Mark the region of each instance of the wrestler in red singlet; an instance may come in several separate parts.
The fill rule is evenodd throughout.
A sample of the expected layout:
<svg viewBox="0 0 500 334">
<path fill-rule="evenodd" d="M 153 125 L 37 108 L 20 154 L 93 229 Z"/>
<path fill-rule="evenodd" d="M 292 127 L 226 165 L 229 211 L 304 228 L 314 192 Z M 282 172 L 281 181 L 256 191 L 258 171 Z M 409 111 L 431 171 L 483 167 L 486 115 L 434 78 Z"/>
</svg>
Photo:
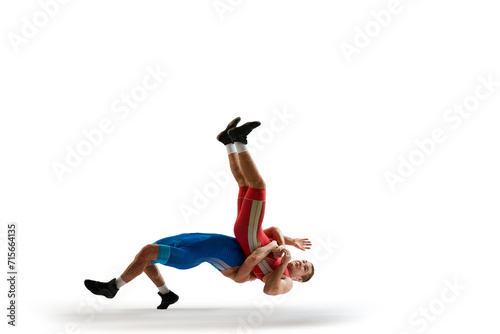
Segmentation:
<svg viewBox="0 0 500 334">
<path fill-rule="evenodd" d="M 246 187 L 239 187 L 238 204 L 238 215 L 235 223 L 234 230 L 235 236 L 243 250 L 247 257 L 256 249 L 271 242 L 262 229 L 262 225 L 265 209 L 266 189 L 257 189 Z M 281 258 L 276 259 L 270 254 L 252 270 L 261 281 L 265 275 L 271 273 L 281 262 Z M 289 277 L 291 276 L 286 268 L 283 274 Z"/>
</svg>

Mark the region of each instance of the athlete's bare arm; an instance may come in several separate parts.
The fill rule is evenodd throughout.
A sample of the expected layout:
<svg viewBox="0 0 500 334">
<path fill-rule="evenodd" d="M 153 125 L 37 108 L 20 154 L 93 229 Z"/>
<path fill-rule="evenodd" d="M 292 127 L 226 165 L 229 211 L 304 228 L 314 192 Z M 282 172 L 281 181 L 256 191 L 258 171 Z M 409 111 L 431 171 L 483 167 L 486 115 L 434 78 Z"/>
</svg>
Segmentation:
<svg viewBox="0 0 500 334">
<path fill-rule="evenodd" d="M 263 277 L 263 281 L 265 284 L 264 289 L 264 293 L 270 295 L 279 295 L 284 294 L 288 292 L 292 289 L 293 285 L 292 279 L 284 275 L 283 274 L 287 266 L 291 259 L 291 255 L 289 250 L 283 249 L 284 255 L 279 266 L 271 273 L 268 274 Z"/>
<path fill-rule="evenodd" d="M 285 245 L 285 237 L 279 228 L 273 226 L 263 230 L 263 231 L 267 236 L 270 240 L 273 240 L 277 241 L 278 245 Z"/>
<path fill-rule="evenodd" d="M 234 267 L 227 270 L 221 271 L 223 275 L 234 280 L 235 282 L 239 283 L 243 283 L 251 280 L 255 280 L 256 276 L 252 272 L 253 268 L 266 258 L 269 254 L 277 249 L 278 245 L 276 241 L 274 241 L 269 244 L 265 246 L 256 249 L 245 261 L 242 265 L 238 267 Z"/>
<path fill-rule="evenodd" d="M 304 251 L 307 249 L 310 249 L 312 244 L 309 239 L 305 238 L 292 238 L 284 235 L 278 227 L 273 226 L 262 231 L 267 235 L 269 239 L 278 241 L 278 245 L 290 245 Z"/>
</svg>

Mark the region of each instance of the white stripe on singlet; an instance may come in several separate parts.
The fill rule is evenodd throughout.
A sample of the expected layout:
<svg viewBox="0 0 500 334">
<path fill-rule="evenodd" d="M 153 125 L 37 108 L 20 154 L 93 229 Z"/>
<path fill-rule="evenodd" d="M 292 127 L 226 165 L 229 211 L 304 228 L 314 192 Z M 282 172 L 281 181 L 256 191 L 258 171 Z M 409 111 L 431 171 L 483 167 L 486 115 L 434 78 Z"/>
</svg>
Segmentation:
<svg viewBox="0 0 500 334">
<path fill-rule="evenodd" d="M 222 260 L 217 258 L 208 258 L 208 260 L 207 261 L 217 267 L 217 269 L 221 270 L 226 270 L 230 268 L 232 268 Z"/>
<path fill-rule="evenodd" d="M 261 246 L 260 242 L 258 240 L 257 235 L 258 227 L 261 211 L 262 211 L 263 201 L 259 201 L 253 200 L 249 221 L 248 232 L 248 240 L 251 253 L 252 252 Z M 265 275 L 274 272 L 270 266 L 266 261 L 266 258 L 258 264 L 258 265 L 261 270 Z"/>
</svg>

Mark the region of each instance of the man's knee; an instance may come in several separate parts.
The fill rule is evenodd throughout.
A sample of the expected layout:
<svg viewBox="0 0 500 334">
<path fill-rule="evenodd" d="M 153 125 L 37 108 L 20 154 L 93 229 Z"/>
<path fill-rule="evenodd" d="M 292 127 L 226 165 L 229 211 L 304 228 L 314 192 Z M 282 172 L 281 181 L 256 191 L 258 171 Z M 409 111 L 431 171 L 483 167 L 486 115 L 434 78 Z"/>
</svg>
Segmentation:
<svg viewBox="0 0 500 334">
<path fill-rule="evenodd" d="M 261 178 L 257 178 L 252 180 L 251 180 L 248 182 L 250 187 L 256 189 L 266 189 L 266 185 L 265 181 Z"/>
<path fill-rule="evenodd" d="M 136 256 L 136 259 L 142 261 L 148 261 L 155 260 L 158 258 L 159 250 L 159 246 L 155 244 L 148 244 L 142 248 Z"/>
<path fill-rule="evenodd" d="M 148 276 L 148 277 L 152 278 L 156 278 L 160 276 L 160 273 L 158 269 L 155 265 L 150 262 L 148 262 L 144 270 Z"/>
</svg>

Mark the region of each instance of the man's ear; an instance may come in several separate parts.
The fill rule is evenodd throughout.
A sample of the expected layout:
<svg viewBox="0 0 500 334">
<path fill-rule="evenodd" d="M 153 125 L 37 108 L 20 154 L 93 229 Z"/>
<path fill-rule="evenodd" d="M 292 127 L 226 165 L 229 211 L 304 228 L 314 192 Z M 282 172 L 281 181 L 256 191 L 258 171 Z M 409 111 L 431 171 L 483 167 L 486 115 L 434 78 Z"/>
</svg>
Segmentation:
<svg viewBox="0 0 500 334">
<path fill-rule="evenodd" d="M 302 282 L 302 277 L 299 277 L 295 280 L 298 282 Z"/>
</svg>

